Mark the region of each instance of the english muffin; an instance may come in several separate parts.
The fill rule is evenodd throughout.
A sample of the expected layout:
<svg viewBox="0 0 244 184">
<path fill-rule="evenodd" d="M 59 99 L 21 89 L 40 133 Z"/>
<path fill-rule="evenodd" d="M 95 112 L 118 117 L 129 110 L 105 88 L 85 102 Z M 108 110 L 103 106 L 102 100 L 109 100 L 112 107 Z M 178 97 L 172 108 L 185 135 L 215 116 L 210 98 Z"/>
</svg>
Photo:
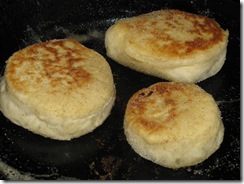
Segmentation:
<svg viewBox="0 0 244 184">
<path fill-rule="evenodd" d="M 107 55 L 115 61 L 127 67 L 144 73 L 171 81 L 186 82 L 192 82 L 196 83 L 216 74 L 223 66 L 226 56 L 228 40 L 228 30 L 224 31 L 216 21 L 205 16 L 198 15 L 177 10 L 160 10 L 130 18 L 123 19 L 118 21 L 107 30 L 105 36 L 105 44 L 107 52 Z"/>
<path fill-rule="evenodd" d="M 46 42 L 34 44 L 14 53 L 8 60 L 0 86 L 0 107 L 3 114 L 11 121 L 16 124 L 37 134 L 50 138 L 60 140 L 69 140 L 91 132 L 97 127 L 103 123 L 110 113 L 115 99 L 115 90 L 112 73 L 109 64 L 101 55 L 73 40 L 64 39 L 62 40 L 51 40 Z"/>
<path fill-rule="evenodd" d="M 144 158 L 162 166 L 175 169 L 188 166 L 194 165 L 202 162 L 215 152 L 223 141 L 224 129 L 223 123 L 221 117 L 221 113 L 213 97 L 198 86 L 192 83 L 172 82 L 160 82 L 138 91 L 132 96 L 127 105 L 124 120 L 124 129 L 127 140 L 136 153 L 137 153 Z"/>
</svg>

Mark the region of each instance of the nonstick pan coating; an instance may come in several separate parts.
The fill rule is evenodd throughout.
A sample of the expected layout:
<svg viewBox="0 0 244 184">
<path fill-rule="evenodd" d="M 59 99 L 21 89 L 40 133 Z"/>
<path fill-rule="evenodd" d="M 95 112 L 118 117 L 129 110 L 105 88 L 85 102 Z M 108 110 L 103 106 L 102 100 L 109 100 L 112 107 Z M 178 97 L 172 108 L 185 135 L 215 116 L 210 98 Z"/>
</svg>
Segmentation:
<svg viewBox="0 0 244 184">
<path fill-rule="evenodd" d="M 43 179 L 122 180 L 240 180 L 240 3 L 229 0 L 218 1 L 210 0 L 199 1 L 195 0 L 188 1 L 176 0 L 159 1 L 155 0 L 146 1 L 142 0 L 118 0 L 114 1 L 110 0 L 82 0 L 78 1 L 52 0 L 38 1 L 34 0 L 14 1 L 8 1 L 0 2 L 0 59 L 1 63 L 0 68 L 3 74 L 5 62 L 14 52 L 36 42 L 69 37 L 75 38 L 86 46 L 102 54 L 110 64 L 115 81 L 117 93 L 115 105 L 110 115 L 104 123 L 90 134 L 68 141 L 56 141 L 36 135 L 12 123 L 0 113 L 0 178 L 14 180 L 32 179 L 30 180 Z M 144 159 L 134 152 L 125 139 L 123 128 L 123 118 L 126 105 L 131 95 L 140 89 L 164 80 L 146 75 L 121 66 L 107 57 L 104 45 L 104 33 L 116 20 L 137 15 L 160 9 L 177 9 L 207 16 L 216 20 L 224 29 L 228 29 L 230 34 L 226 62 L 220 72 L 214 76 L 197 84 L 215 97 L 221 111 L 225 130 L 224 140 L 221 146 L 212 156 L 202 163 L 195 166 L 173 170 L 162 167 Z"/>
</svg>

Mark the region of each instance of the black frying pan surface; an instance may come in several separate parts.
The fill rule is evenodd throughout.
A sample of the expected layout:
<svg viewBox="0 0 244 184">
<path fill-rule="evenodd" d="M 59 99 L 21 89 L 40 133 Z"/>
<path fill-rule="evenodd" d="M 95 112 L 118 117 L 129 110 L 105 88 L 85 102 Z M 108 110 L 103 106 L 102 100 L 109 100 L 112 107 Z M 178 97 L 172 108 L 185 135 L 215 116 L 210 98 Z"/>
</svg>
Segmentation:
<svg viewBox="0 0 244 184">
<path fill-rule="evenodd" d="M 110 64 L 115 81 L 117 93 L 115 105 L 110 115 L 104 123 L 90 134 L 68 141 L 59 141 L 48 139 L 32 133 L 12 123 L 0 113 L 0 178 L 13 180 L 32 179 L 56 179 L 109 180 L 240 180 L 240 3 L 229 0 L 216 1 L 212 0 L 201 1 L 193 0 L 189 1 L 175 0 L 160 1 L 156 0 L 146 1 L 133 0 L 127 1 L 120 0 L 114 1 L 85 0 L 75 1 L 56 0 L 34 1 L 29 0 L 23 1 L 8 1 L 0 3 L 0 69 L 3 73 L 5 62 L 14 52 L 36 42 L 69 37 L 75 38 L 86 46 L 102 54 Z M 131 95 L 140 89 L 164 80 L 146 75 L 121 66 L 107 57 L 104 45 L 104 33 L 116 20 L 137 15 L 155 10 L 173 8 L 207 16 L 215 19 L 224 29 L 228 29 L 230 34 L 226 62 L 220 72 L 214 76 L 197 84 L 215 97 L 221 111 L 225 128 L 224 140 L 220 148 L 204 162 L 195 166 L 174 170 L 162 167 L 144 159 L 134 152 L 125 139 L 123 128 L 123 118 L 126 105 Z"/>
</svg>

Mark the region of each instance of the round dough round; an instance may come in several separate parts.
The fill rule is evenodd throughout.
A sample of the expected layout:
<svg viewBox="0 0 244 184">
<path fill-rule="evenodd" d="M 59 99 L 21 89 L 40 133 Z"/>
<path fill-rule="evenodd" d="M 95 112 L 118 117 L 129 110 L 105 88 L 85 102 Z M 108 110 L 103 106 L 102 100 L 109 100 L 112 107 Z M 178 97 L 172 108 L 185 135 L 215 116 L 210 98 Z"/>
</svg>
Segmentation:
<svg viewBox="0 0 244 184">
<path fill-rule="evenodd" d="M 177 10 L 160 10 L 134 17 L 123 19 L 118 21 L 108 29 L 105 35 L 105 44 L 107 52 L 107 55 L 115 61 L 125 66 L 143 73 L 165 79 L 170 81 L 187 82 L 198 82 L 216 74 L 223 66 L 226 56 L 228 40 L 228 31 L 224 31 L 216 21 L 207 17 L 181 11 Z"/>
<path fill-rule="evenodd" d="M 7 62 L 5 72 L 1 82 L 0 101 L 1 112 L 14 123 L 27 129 L 37 134 L 54 139 L 63 140 L 69 140 L 73 138 L 78 137 L 92 131 L 97 127 L 102 124 L 110 113 L 115 99 L 115 90 L 112 73 L 109 64 L 101 55 L 73 40 L 64 39 L 62 40 L 53 40 L 29 46 L 13 54 Z"/>
<path fill-rule="evenodd" d="M 194 165 L 204 161 L 206 159 L 218 149 L 223 140 L 224 131 L 224 127 L 222 122 L 220 110 L 211 95 L 207 93 L 197 85 L 178 82 L 160 82 L 138 91 L 132 96 L 127 105 L 124 120 L 124 130 L 128 142 L 134 150 L 136 152 L 143 157 L 162 166 L 175 169 L 178 168 Z"/>
</svg>

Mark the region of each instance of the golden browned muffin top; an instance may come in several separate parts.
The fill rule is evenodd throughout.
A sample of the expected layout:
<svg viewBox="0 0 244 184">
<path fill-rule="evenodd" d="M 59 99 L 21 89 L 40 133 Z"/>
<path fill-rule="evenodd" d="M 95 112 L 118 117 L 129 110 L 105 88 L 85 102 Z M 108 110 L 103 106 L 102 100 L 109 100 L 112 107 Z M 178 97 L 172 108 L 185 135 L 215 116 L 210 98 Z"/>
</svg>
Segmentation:
<svg viewBox="0 0 244 184">
<path fill-rule="evenodd" d="M 125 25 L 125 29 L 129 31 L 128 35 L 128 39 L 131 45 L 133 45 L 136 49 L 141 50 L 146 48 L 151 51 L 147 51 L 156 55 L 170 57 L 180 57 L 190 55 L 196 52 L 210 48 L 219 43 L 227 39 L 228 33 L 223 30 L 216 21 L 205 16 L 198 15 L 177 10 L 159 10 L 139 16 L 133 18 L 129 18 L 121 21 L 121 25 Z"/>
<path fill-rule="evenodd" d="M 195 84 L 175 82 L 161 82 L 140 90 L 133 95 L 129 101 L 126 110 L 125 118 L 126 126 L 129 127 L 149 143 L 173 141 L 177 141 L 179 139 L 197 136 L 199 132 L 207 132 L 206 128 L 219 126 L 220 116 L 220 112 L 213 98 L 207 93 Z"/>
<path fill-rule="evenodd" d="M 16 53 L 9 59 L 6 71 L 6 75 L 7 81 L 11 83 L 13 87 L 21 91 L 21 90 L 26 92 L 30 90 L 32 91 L 41 87 L 44 87 L 50 90 L 48 91 L 67 90 L 71 90 L 74 88 L 80 87 L 91 80 L 92 80 L 92 75 L 87 71 L 83 67 L 84 63 L 90 55 L 90 50 L 84 47 L 77 42 L 69 40 L 60 40 L 56 41 L 50 41 L 33 45 L 26 48 Z"/>
</svg>

